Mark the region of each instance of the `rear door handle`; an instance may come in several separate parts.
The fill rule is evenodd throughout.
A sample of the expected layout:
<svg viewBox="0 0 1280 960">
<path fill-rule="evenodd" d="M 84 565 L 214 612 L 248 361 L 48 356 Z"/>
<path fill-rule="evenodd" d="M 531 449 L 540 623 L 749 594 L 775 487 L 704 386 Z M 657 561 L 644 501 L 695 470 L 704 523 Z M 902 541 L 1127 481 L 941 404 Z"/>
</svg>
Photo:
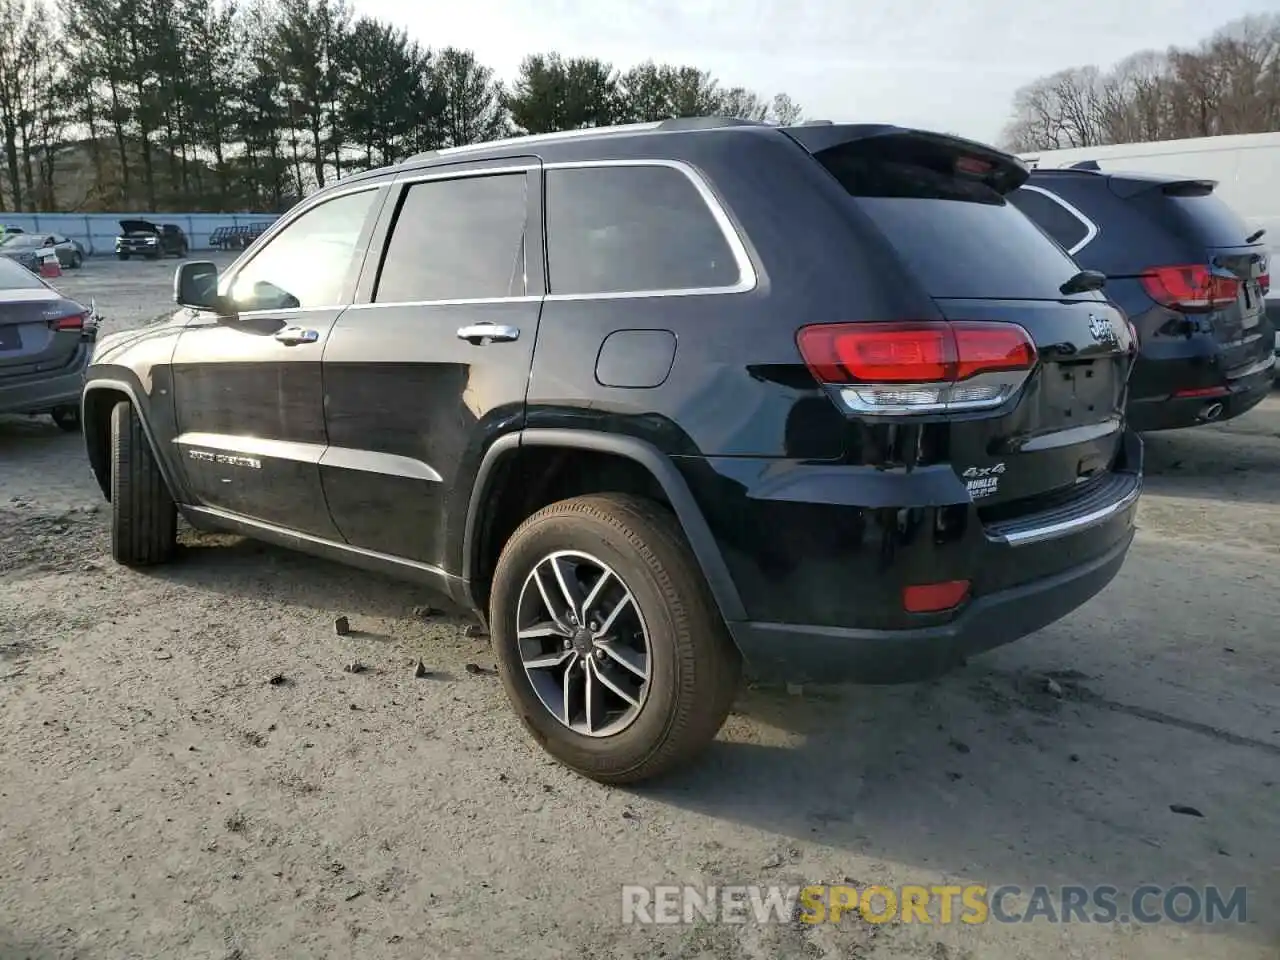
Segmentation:
<svg viewBox="0 0 1280 960">
<path fill-rule="evenodd" d="M 460 327 L 457 331 L 457 337 L 467 341 L 474 345 L 484 345 L 495 342 L 509 342 L 518 340 L 520 332 L 518 327 L 507 325 L 501 325 L 488 322 L 484 322 Z"/>
<path fill-rule="evenodd" d="M 288 346 L 313 343 L 317 342 L 319 338 L 318 331 L 297 326 L 287 326 L 274 334 L 274 339 Z"/>
</svg>

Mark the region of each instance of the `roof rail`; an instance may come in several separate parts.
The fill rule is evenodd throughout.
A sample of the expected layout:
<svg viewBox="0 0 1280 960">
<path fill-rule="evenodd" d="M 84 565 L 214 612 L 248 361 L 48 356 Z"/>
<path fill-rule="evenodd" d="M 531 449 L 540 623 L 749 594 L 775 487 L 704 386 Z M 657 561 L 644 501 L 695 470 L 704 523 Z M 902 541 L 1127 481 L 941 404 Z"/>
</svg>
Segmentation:
<svg viewBox="0 0 1280 960">
<path fill-rule="evenodd" d="M 806 120 L 794 125 L 797 126 L 824 126 L 833 125 L 833 121 L 821 119 L 814 119 L 810 120 Z"/>
<path fill-rule="evenodd" d="M 507 147 L 518 147 L 528 144 L 536 145 L 542 143 L 596 136 L 619 136 L 660 129 L 661 122 L 652 121 L 619 125 L 582 128 L 538 134 L 519 135 L 511 137 L 421 152 L 408 158 L 406 162 L 412 162 Z"/>
<path fill-rule="evenodd" d="M 1070 165 L 1069 169 L 1093 171 L 1100 171 L 1101 168 L 1096 160 L 1089 159 L 1080 161 L 1074 164 Z"/>
<path fill-rule="evenodd" d="M 763 121 L 757 121 L 736 117 L 708 116 L 697 116 L 695 117 L 682 117 L 666 119 L 658 123 L 656 129 L 660 131 L 713 129 L 746 126 L 769 126 Z"/>
<path fill-rule="evenodd" d="M 734 117 L 682 117 L 656 121 L 650 121 L 608 126 L 582 128 L 541 134 L 523 135 L 453 147 L 429 150 L 412 155 L 404 162 L 416 162 L 502 147 L 517 147 L 594 136 L 600 137 L 626 135 L 650 131 L 661 132 L 742 127 L 772 127 L 771 123 Z"/>
</svg>

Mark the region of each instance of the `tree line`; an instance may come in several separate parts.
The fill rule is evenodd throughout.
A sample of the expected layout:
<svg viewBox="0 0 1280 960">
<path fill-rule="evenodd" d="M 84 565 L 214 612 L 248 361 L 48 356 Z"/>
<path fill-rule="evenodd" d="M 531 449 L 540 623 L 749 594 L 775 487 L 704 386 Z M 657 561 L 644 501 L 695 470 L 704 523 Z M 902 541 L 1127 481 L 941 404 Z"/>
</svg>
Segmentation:
<svg viewBox="0 0 1280 960">
<path fill-rule="evenodd" d="M 1005 147 L 1020 152 L 1280 130 L 1280 17 L 1280 13 L 1250 16 L 1231 22 L 1195 47 L 1139 51 L 1106 71 L 1094 66 L 1073 67 L 1038 79 L 1019 89 L 1014 96 L 1012 117 L 1003 137 Z"/>
<path fill-rule="evenodd" d="M 80 0 L 57 6 L 37 0 L 0 0 L 0 208 L 15 211 L 189 210 L 198 211 L 283 210 L 311 190 L 358 170 L 394 163 L 418 152 L 520 134 L 699 115 L 720 115 L 788 123 L 800 120 L 801 109 L 784 92 L 767 98 L 749 89 L 728 86 L 696 66 L 644 63 L 622 71 L 598 59 L 537 52 L 524 59 L 515 78 L 505 83 L 470 50 L 425 47 L 394 24 L 352 13 L 344 0 Z"/>
</svg>

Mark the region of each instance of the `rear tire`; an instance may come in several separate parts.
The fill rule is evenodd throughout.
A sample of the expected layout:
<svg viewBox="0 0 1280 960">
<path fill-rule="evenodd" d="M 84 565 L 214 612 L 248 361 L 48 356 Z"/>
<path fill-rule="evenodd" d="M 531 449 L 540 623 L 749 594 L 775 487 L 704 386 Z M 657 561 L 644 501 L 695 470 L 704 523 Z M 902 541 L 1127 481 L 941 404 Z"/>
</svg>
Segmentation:
<svg viewBox="0 0 1280 960">
<path fill-rule="evenodd" d="M 81 428 L 80 411 L 79 406 L 67 405 L 54 408 L 51 412 L 51 416 L 58 427 L 67 432 L 79 432 Z"/>
<path fill-rule="evenodd" d="M 113 559 L 121 564 L 134 567 L 163 563 L 172 557 L 176 536 L 176 507 L 168 490 L 138 416 L 129 401 L 119 401 L 111 412 L 111 546 Z"/>
<path fill-rule="evenodd" d="M 741 661 L 676 520 L 664 507 L 642 497 L 602 493 L 553 503 L 526 520 L 505 545 L 495 571 L 490 607 L 490 627 L 501 679 L 516 712 L 535 739 L 562 764 L 591 779 L 610 784 L 636 783 L 669 771 L 697 754 L 714 738 L 731 708 L 741 673 Z M 546 572 L 552 557 L 595 564 L 622 585 L 600 593 L 599 611 L 580 610 L 576 640 L 564 633 L 528 638 L 530 625 L 569 624 L 567 610 L 559 618 L 537 590 L 534 571 Z M 589 674 L 601 700 L 619 708 L 608 714 L 599 713 L 594 733 L 586 725 L 589 694 L 567 696 L 559 713 L 575 723 L 573 728 L 550 707 L 573 675 L 580 684 Z M 607 644 L 631 657 L 643 648 L 644 680 L 618 667 L 624 662 L 597 647 L 590 654 L 574 652 L 580 643 L 585 651 L 595 642 L 584 628 L 604 616 Z M 568 658 L 566 669 L 526 666 L 530 659 Z M 611 696 L 626 680 L 634 700 Z M 592 595 L 590 574 L 583 575 L 579 595 Z M 625 612 L 615 616 L 605 616 L 614 607 Z"/>
</svg>

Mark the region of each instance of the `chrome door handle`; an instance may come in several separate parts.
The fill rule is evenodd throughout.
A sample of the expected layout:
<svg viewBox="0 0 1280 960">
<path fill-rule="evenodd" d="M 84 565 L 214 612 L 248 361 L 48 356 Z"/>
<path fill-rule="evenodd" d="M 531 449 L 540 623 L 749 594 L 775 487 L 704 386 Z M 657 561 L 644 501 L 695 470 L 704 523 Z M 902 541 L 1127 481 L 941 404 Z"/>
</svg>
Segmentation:
<svg viewBox="0 0 1280 960">
<path fill-rule="evenodd" d="M 317 342 L 319 338 L 318 331 L 297 326 L 289 326 L 280 330 L 273 335 L 276 340 L 290 346 Z"/>
<path fill-rule="evenodd" d="M 488 322 L 484 322 L 460 327 L 457 331 L 458 338 L 465 340 L 475 345 L 484 345 L 494 342 L 510 342 L 518 339 L 520 331 L 518 327 L 507 325 L 501 325 Z"/>
</svg>

